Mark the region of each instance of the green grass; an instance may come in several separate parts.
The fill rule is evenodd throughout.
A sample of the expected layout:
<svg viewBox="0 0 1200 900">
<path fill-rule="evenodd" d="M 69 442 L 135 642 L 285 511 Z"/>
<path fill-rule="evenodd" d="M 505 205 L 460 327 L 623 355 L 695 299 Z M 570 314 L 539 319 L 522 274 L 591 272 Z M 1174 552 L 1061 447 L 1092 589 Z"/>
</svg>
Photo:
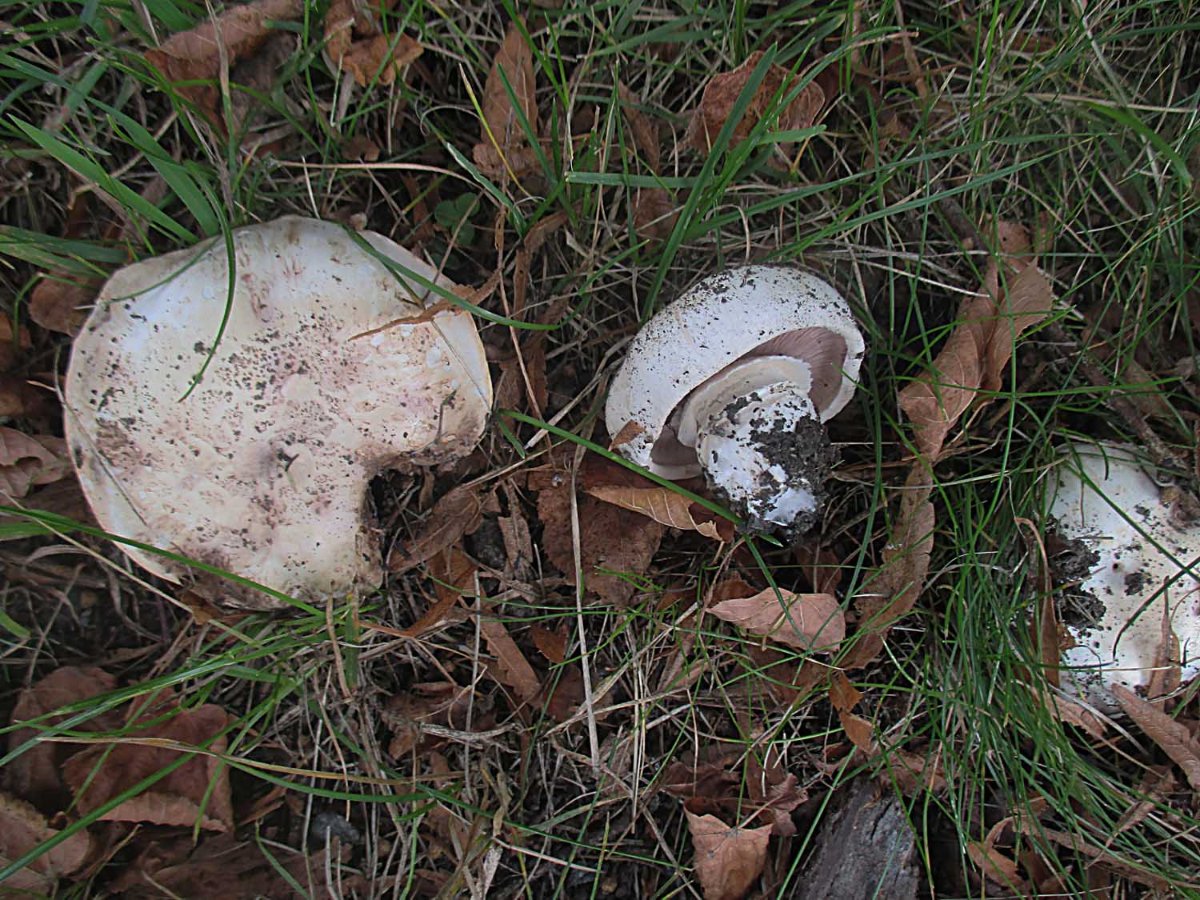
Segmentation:
<svg viewBox="0 0 1200 900">
<path fill-rule="evenodd" d="M 937 533 L 929 586 L 873 666 L 850 674 L 882 746 L 939 759 L 946 789 L 904 796 L 938 896 L 984 895 L 966 848 L 1007 815 L 1042 813 L 1022 846 L 1038 848 L 1068 893 L 1088 889 L 1090 860 L 1046 838 L 1047 830 L 1077 834 L 1134 872 L 1198 893 L 1197 814 L 1181 793 L 1160 797 L 1139 827 L 1116 827 L 1138 798 L 1149 751 L 1111 730 L 1112 747 L 1058 723 L 1020 682 L 1038 662 L 1026 625 L 1039 566 L 1015 520 L 1042 522 L 1039 483 L 1057 445 L 1076 432 L 1131 441 L 1130 426 L 1107 405 L 1129 359 L 1148 370 L 1174 417 L 1153 422 L 1165 442 L 1193 453 L 1200 387 L 1175 364 L 1195 354 L 1200 153 L 1197 5 L 1146 0 L 1081 4 L 639 4 L 566 0 L 560 8 L 400 4 L 385 28 L 418 38 L 426 50 L 409 78 L 363 88 L 336 80 L 322 54 L 322 6 L 284 27 L 293 43 L 267 80 L 230 90 L 256 109 L 238 130 L 222 134 L 145 64 L 140 52 L 208 15 L 191 2 L 39 4 L 8 0 L 0 8 L 10 36 L 0 46 L 0 295 L 21 322 L 39 272 L 99 276 L 120 264 L 291 212 L 361 223 L 422 251 L 460 284 L 481 285 L 498 266 L 510 287 L 519 240 L 559 212 L 567 220 L 537 255 L 521 321 L 493 295 L 479 323 L 490 346 L 509 348 L 508 325 L 546 329 L 552 427 L 523 464 L 517 449 L 540 430 L 537 416 L 504 416 L 485 440 L 486 461 L 468 474 L 497 482 L 542 462 L 549 444 L 603 440 L 601 367 L 641 320 L 703 274 L 753 259 L 815 267 L 846 291 L 867 334 L 869 352 L 856 401 L 831 427 L 844 457 L 821 536 L 845 567 L 839 595 L 849 599 L 872 577 L 888 532 L 912 439 L 895 394 L 927 369 L 954 324 L 959 299 L 978 288 L 987 256 L 956 231 L 959 210 L 986 241 L 996 217 L 1033 227 L 1061 303 L 1055 317 L 1112 377 L 1112 387 L 1090 385 L 1072 354 L 1036 330 L 1022 343 L 991 406 L 964 420 L 962 444 L 936 470 Z M 420 894 L 437 871 L 444 896 L 467 895 L 496 852 L 495 888 L 510 896 L 607 896 L 621 884 L 646 897 L 682 896 L 695 887 L 682 806 L 654 788 L 666 765 L 717 743 L 780 756 L 821 807 L 830 789 L 883 763 L 847 758 L 839 719 L 821 692 L 780 705 L 752 641 L 712 619 L 684 618 L 726 569 L 791 587 L 804 583 L 790 551 L 759 541 L 762 562 L 689 536 L 669 535 L 627 610 L 582 603 L 547 561 L 519 591 L 487 579 L 484 586 L 522 649 L 545 671 L 527 626 L 567 627 L 574 664 L 582 628 L 597 717 L 561 725 L 528 708 L 519 713 L 477 661 L 486 649 L 469 618 L 412 641 L 370 628 L 410 626 L 429 605 L 433 586 L 418 570 L 351 604 L 202 625 L 129 577 L 112 546 L 86 530 L 70 534 L 93 554 L 80 557 L 62 535 L 3 546 L 9 581 L 0 603 L 1 710 L 30 679 L 68 662 L 106 664 L 124 685 L 114 701 L 173 685 L 187 705 L 218 702 L 236 716 L 223 757 L 247 797 L 284 785 L 293 803 L 282 843 L 302 839 L 308 819 L 325 809 L 354 821 L 365 841 L 353 863 L 381 896 L 394 884 Z M 708 159 L 676 148 L 707 79 L 762 49 L 772 61 L 836 87 L 816 128 L 782 136 L 768 120 L 736 147 L 726 127 Z M 487 178 L 472 161 L 486 74 L 513 13 L 525 14 L 546 138 L 521 182 Z M 498 731 L 485 739 L 446 738 L 438 747 L 450 775 L 434 773 L 428 757 L 389 757 L 388 699 L 445 677 L 475 687 L 473 721 Z M 420 529 L 419 480 L 393 475 L 374 493 L 389 539 Z M 634 230 L 634 195 L 642 187 L 666 187 L 682 213 L 666 242 L 649 242 Z M 660 130 L 661 166 L 653 172 L 636 146 L 616 94 L 618 77 Z M 66 340 L 36 329 L 24 376 L 60 368 Z M 822 827 L 815 814 L 783 853 L 781 897 L 804 876 L 795 859 Z M 80 587 L 55 587 L 44 560 L 83 568 L 95 608 L 83 615 Z M 804 148 L 789 170 L 770 165 L 780 136 Z M 376 143 L 379 160 L 357 163 L 343 149 L 356 137 Z M 510 501 L 536 526 L 534 497 L 518 487 Z M 441 810 L 460 823 L 453 842 L 432 824 Z M 909 33 L 919 72 L 907 68 L 900 34 Z M 668 589 L 690 598 L 673 606 L 659 604 Z M 505 230 L 504 256 L 494 253 L 496 223 Z"/>
</svg>

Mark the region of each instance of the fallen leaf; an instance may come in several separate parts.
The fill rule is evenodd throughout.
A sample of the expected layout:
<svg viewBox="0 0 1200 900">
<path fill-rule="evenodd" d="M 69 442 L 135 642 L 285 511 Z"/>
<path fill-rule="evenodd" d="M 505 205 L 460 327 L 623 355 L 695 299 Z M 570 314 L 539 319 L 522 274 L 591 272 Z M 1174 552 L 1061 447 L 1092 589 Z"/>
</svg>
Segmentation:
<svg viewBox="0 0 1200 900">
<path fill-rule="evenodd" d="M 612 605 L 625 606 L 636 592 L 636 584 L 631 580 L 597 570 L 602 569 L 617 573 L 644 574 L 658 549 L 664 533 L 664 526 L 644 516 L 584 495 L 577 500 L 580 530 L 581 568 L 587 588 Z M 560 467 L 548 466 L 538 473 L 530 472 L 530 488 L 538 491 L 538 517 L 543 525 L 542 546 L 547 558 L 574 583 L 576 570 L 572 531 L 570 474 Z"/>
<path fill-rule="evenodd" d="M 926 482 L 928 477 L 919 466 L 914 466 L 910 473 L 899 507 L 897 520 L 882 556 L 882 563 L 876 576 L 868 583 L 869 591 L 858 595 L 854 600 L 860 626 L 855 643 L 842 666 L 847 671 L 864 667 L 874 660 L 882 650 L 887 633 L 896 621 L 911 611 L 924 589 L 930 564 L 936 520 L 935 511 L 929 499 L 932 490 Z"/>
<path fill-rule="evenodd" d="M 230 7 L 211 20 L 203 21 L 190 30 L 174 34 L 159 47 L 145 51 L 145 58 L 168 82 L 174 82 L 174 90 L 195 103 L 199 109 L 215 123 L 222 122 L 220 91 L 214 83 L 220 76 L 223 54 L 227 65 L 232 66 L 254 54 L 274 32 L 271 22 L 298 19 L 304 14 L 305 4 L 299 0 L 255 0 L 248 4 Z"/>
<path fill-rule="evenodd" d="M 707 611 L 718 618 L 736 625 L 750 632 L 798 649 L 836 650 L 845 636 L 845 618 L 837 598 L 827 594 L 801 594 L 768 588 L 750 597 L 726 600 L 711 607 Z"/>
<path fill-rule="evenodd" d="M 38 386 L 25 378 L 8 375 L 0 375 L 0 418 L 41 418 L 53 416 L 57 418 L 61 411 L 54 399 L 53 393 Z"/>
<path fill-rule="evenodd" d="M 47 715 L 55 710 L 89 700 L 116 688 L 116 679 L 100 668 L 66 666 L 53 671 L 20 693 L 12 712 L 13 731 L 8 735 L 8 748 L 10 752 L 66 718 L 71 714 Z M 35 745 L 4 766 L 5 781 L 9 789 L 47 814 L 52 814 L 68 807 L 71 797 L 61 773 L 64 760 L 79 749 L 74 745 L 56 742 L 43 742 Z M 72 730 L 87 732 L 108 730 L 119 727 L 123 720 L 119 712 L 109 711 L 74 725 Z M 35 719 L 40 720 L 38 727 L 18 727 Z"/>
<path fill-rule="evenodd" d="M 860 701 L 863 693 L 855 687 L 841 670 L 835 670 L 831 678 L 829 692 L 831 701 L 836 711 L 840 712 L 850 712 Z"/>
<path fill-rule="evenodd" d="M 874 725 L 869 721 L 851 712 L 838 712 L 839 720 L 847 736 L 855 747 L 869 758 L 875 757 L 879 751 L 874 740 Z"/>
<path fill-rule="evenodd" d="M 307 853 L 272 844 L 269 853 L 254 840 L 239 839 L 230 833 L 203 837 L 197 846 L 190 836 L 161 836 L 142 845 L 141 851 L 108 888 L 127 900 L 157 900 L 164 897 L 196 897 L 247 900 L 301 896 L 328 897 L 327 877 L 333 877 L 341 896 L 353 896 L 364 886 L 362 877 L 344 867 L 325 849 L 309 848 Z M 300 886 L 299 894 L 288 878 Z"/>
<path fill-rule="evenodd" d="M 535 156 L 531 159 L 530 137 L 536 138 L 539 132 L 532 50 L 527 39 L 524 19 L 519 17 L 509 25 L 502 43 L 497 52 L 485 84 L 482 100 L 481 138 L 473 154 L 476 163 L 491 177 L 498 177 L 510 168 L 516 173 L 531 170 L 536 160 Z"/>
<path fill-rule="evenodd" d="M 381 718 L 393 734 L 387 749 L 393 759 L 401 759 L 420 746 L 425 733 L 424 726 L 434 725 L 461 731 L 471 724 L 469 717 L 474 697 L 470 688 L 447 681 L 443 682 L 414 684 L 389 699 L 381 711 Z M 478 728 L 482 723 L 478 717 L 473 724 Z"/>
<path fill-rule="evenodd" d="M 541 692 L 542 688 L 539 678 L 520 649 L 512 638 L 503 622 L 498 619 L 486 616 L 480 619 L 480 629 L 490 651 L 496 660 L 495 675 L 497 681 L 503 685 L 512 689 L 522 703 L 530 703 L 536 699 Z"/>
<path fill-rule="evenodd" d="M 1131 864 L 1107 850 L 1090 844 L 1077 834 L 1058 831 L 1047 827 L 1037 822 L 1017 822 L 1019 829 L 1037 840 L 1048 840 L 1072 850 L 1135 882 L 1147 886 L 1157 891 L 1172 892 L 1176 885 L 1172 882 L 1137 865 Z"/>
<path fill-rule="evenodd" d="M 231 86 L 228 131 L 239 139 L 248 153 L 259 155 L 282 146 L 282 138 L 288 134 L 290 126 L 286 125 L 265 130 L 261 133 L 251 132 L 256 119 L 261 118 L 265 122 L 269 122 L 269 110 L 264 108 L 260 97 L 271 93 L 279 74 L 296 52 L 299 44 L 298 35 L 282 30 L 273 30 L 256 52 L 234 65 L 229 76 Z"/>
<path fill-rule="evenodd" d="M 76 793 L 78 809 L 87 814 L 177 761 L 182 750 L 164 743 L 193 747 L 205 745 L 210 753 L 223 753 L 227 745 L 225 737 L 216 737 L 229 723 L 229 715 L 218 706 L 208 704 L 192 709 L 179 709 L 171 715 L 172 699 L 142 714 L 138 719 L 169 717 L 143 727 L 134 722 L 119 741 L 107 742 L 88 747 L 64 761 L 63 778 Z M 105 821 L 146 822 L 161 825 L 195 826 L 214 831 L 227 831 L 233 828 L 232 802 L 227 767 L 211 756 L 198 754 L 145 790 L 126 800 L 99 817 Z"/>
<path fill-rule="evenodd" d="M 640 434 L 645 433 L 646 427 L 635 420 L 630 419 L 610 441 L 609 450 L 615 450 L 632 440 Z"/>
<path fill-rule="evenodd" d="M 11 428 L 0 426 L 0 500 L 7 502 L 25 497 L 33 486 L 45 485 L 66 477 L 72 470 L 64 439 L 42 435 L 30 436 Z"/>
<path fill-rule="evenodd" d="M 1146 688 L 1146 695 L 1154 707 L 1162 711 L 1165 706 L 1165 698 L 1174 693 L 1182 684 L 1182 672 L 1180 660 L 1184 658 L 1179 639 L 1172 628 L 1169 598 L 1164 593 L 1162 616 L 1160 622 L 1160 638 L 1155 650 L 1155 655 L 1150 678 Z"/>
<path fill-rule="evenodd" d="M 634 144 L 648 167 L 654 173 L 659 173 L 661 148 L 657 129 L 637 107 L 638 101 L 624 84 L 618 80 L 617 87 L 622 110 L 633 137 Z"/>
<path fill-rule="evenodd" d="M 574 717 L 584 702 L 585 696 L 583 673 L 578 665 L 573 665 L 562 670 L 544 707 L 548 715 L 556 722 L 563 723 Z"/>
<path fill-rule="evenodd" d="M 403 548 L 393 548 L 388 561 L 389 570 L 395 575 L 400 575 L 425 562 L 460 541 L 463 536 L 476 530 L 481 522 L 484 503 L 483 486 L 478 484 L 464 484 L 452 488 L 434 504 L 420 530 Z"/>
<path fill-rule="evenodd" d="M 706 900 L 741 900 L 761 874 L 766 862 L 767 849 L 772 826 L 768 825 L 755 828 L 731 827 L 713 815 L 698 816 L 685 810 L 695 852 L 695 869 Z"/>
<path fill-rule="evenodd" d="M 1193 790 L 1200 791 L 1200 740 L 1193 738 L 1187 726 L 1171 717 L 1124 686 L 1114 683 L 1109 688 L 1126 714 L 1136 723 L 1183 772 Z"/>
<path fill-rule="evenodd" d="M 6 312 L 0 311 L 0 372 L 6 372 L 16 367 L 22 356 L 31 346 L 31 339 L 28 329 L 23 326 L 19 330 L 15 328 L 11 317 Z"/>
<path fill-rule="evenodd" d="M 1104 720 L 1076 701 L 1044 689 L 1037 692 L 1039 698 L 1051 711 L 1055 717 L 1062 722 L 1080 728 L 1094 738 L 1103 739 L 1107 730 Z"/>
<path fill-rule="evenodd" d="M 932 464 L 940 457 L 947 435 L 981 391 L 997 391 L 1002 385 L 1002 372 L 1011 358 L 1016 341 L 1025 330 L 1043 320 L 1053 308 L 1054 296 L 1049 280 L 1038 268 L 1023 261 L 1007 267 L 1017 273 L 1002 287 L 999 282 L 999 265 L 993 258 L 985 275 L 983 292 L 967 298 L 960 307 L 957 325 L 932 364 L 932 371 L 911 382 L 899 394 L 899 404 L 912 425 L 914 442 L 927 463 Z M 1016 240 L 1009 238 L 1009 246 L 1016 246 Z"/>
<path fill-rule="evenodd" d="M 439 552 L 430 562 L 427 570 L 434 581 L 434 590 L 438 599 L 415 623 L 399 632 L 402 636 L 415 638 L 424 635 L 444 622 L 462 597 L 475 592 L 475 575 L 479 567 L 467 554 L 457 547 L 451 547 Z"/>
<path fill-rule="evenodd" d="M 617 485 L 599 485 L 586 487 L 586 491 L 589 495 L 608 503 L 642 514 L 668 527 L 696 531 L 706 537 L 725 542 L 733 539 L 733 525 L 727 520 L 721 520 L 689 499 L 668 488 L 652 484 L 648 487 L 634 488 Z M 723 529 L 719 527 L 722 523 L 729 527 Z"/>
<path fill-rule="evenodd" d="M 54 885 L 59 878 L 69 875 L 82 868 L 92 849 L 92 839 L 86 830 L 80 830 L 38 856 L 30 863 L 7 878 L 0 892 L 7 896 L 12 892 L 34 892 L 40 895 L 55 896 Z M 31 805 L 9 795 L 0 793 L 0 867 L 5 867 L 44 842 L 59 835 L 59 831 L 51 827 L 43 815 Z"/>
<path fill-rule="evenodd" d="M 973 863 L 980 868 L 986 877 L 1010 890 L 1019 892 L 1023 897 L 1028 890 L 1028 884 L 1020 874 L 1016 863 L 993 846 L 988 846 L 985 842 L 973 841 L 967 844 L 968 855 Z"/>
<path fill-rule="evenodd" d="M 565 622 L 560 628 L 554 631 L 539 625 L 531 626 L 531 636 L 536 647 L 547 660 L 556 665 L 560 665 L 565 661 L 569 637 Z"/>
<path fill-rule="evenodd" d="M 382 8 L 371 9 L 369 5 L 361 0 L 333 0 L 325 17 L 325 52 L 332 68 L 349 72 L 360 87 L 364 87 L 376 80 L 383 86 L 391 85 L 399 74 L 422 54 L 423 48 L 418 42 L 406 34 L 384 34 L 381 26 Z"/>
<path fill-rule="evenodd" d="M 666 241 L 675 229 L 679 216 L 677 205 L 666 189 L 656 188 L 638 188 L 634 196 L 634 229 L 638 236 L 655 241 Z M 632 421 L 625 426 L 638 424 Z"/>
<path fill-rule="evenodd" d="M 699 759 L 687 762 L 677 761 L 667 767 L 662 780 L 662 790 L 684 800 L 687 811 L 696 815 L 710 815 L 749 822 L 770 822 L 774 835 L 786 837 L 796 832 L 790 813 L 808 799 L 807 792 L 799 786 L 798 778 L 784 768 L 777 757 L 772 757 L 764 764 L 743 748 L 733 748 L 715 745 Z"/>
<path fill-rule="evenodd" d="M 74 336 L 80 331 L 103 283 L 101 279 L 85 279 L 78 276 L 52 272 L 44 273 L 31 292 L 28 311 L 30 319 L 42 328 Z"/>
<path fill-rule="evenodd" d="M 751 99 L 743 116 L 735 125 L 729 147 L 734 147 L 746 139 L 757 124 L 777 109 L 777 131 L 793 131 L 811 127 L 825 103 L 824 92 L 815 81 L 805 85 L 796 96 L 780 109 L 777 104 L 792 91 L 796 77 L 790 70 L 772 63 Z M 705 155 L 710 152 L 713 143 L 724 126 L 763 56 L 760 50 L 752 54 L 733 71 L 713 76 L 705 86 L 698 109 L 694 113 L 683 142 Z"/>
</svg>

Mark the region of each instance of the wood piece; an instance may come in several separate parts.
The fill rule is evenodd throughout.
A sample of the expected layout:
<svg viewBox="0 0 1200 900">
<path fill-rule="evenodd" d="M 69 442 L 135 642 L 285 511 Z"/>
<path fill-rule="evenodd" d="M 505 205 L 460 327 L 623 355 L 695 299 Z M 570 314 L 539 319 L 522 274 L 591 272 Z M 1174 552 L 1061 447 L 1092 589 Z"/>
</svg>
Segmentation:
<svg viewBox="0 0 1200 900">
<path fill-rule="evenodd" d="M 813 853 L 801 869 L 796 890 L 789 895 L 789 900 L 860 900 L 871 896 L 893 900 L 916 900 L 920 883 L 920 869 L 915 846 L 915 834 L 897 797 L 886 788 L 879 788 L 871 779 L 863 778 L 838 788 L 830 809 L 820 824 Z"/>
</svg>

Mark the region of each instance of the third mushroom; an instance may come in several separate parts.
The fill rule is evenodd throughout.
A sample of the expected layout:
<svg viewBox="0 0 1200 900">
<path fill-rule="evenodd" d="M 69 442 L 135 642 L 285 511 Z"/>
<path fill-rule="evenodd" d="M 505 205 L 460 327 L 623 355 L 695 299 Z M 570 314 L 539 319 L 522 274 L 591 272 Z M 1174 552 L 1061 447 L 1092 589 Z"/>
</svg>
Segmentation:
<svg viewBox="0 0 1200 900">
<path fill-rule="evenodd" d="M 619 452 L 657 475 L 678 481 L 704 473 L 710 484 L 752 528 L 806 530 L 816 522 L 822 505 L 825 479 L 835 456 L 823 424 L 845 407 L 854 393 L 864 350 L 864 339 L 844 298 L 824 280 L 806 272 L 782 267 L 755 265 L 728 270 L 703 280 L 652 318 L 639 332 L 613 382 L 606 408 L 607 425 Z"/>
</svg>

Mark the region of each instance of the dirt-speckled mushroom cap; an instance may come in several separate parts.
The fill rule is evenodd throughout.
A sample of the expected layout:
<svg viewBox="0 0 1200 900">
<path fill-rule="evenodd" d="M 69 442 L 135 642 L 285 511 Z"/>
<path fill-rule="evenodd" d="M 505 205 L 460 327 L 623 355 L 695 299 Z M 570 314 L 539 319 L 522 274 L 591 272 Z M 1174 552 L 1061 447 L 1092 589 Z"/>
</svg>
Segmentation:
<svg viewBox="0 0 1200 900">
<path fill-rule="evenodd" d="M 1159 488 L 1138 462 L 1132 449 L 1122 445 L 1080 442 L 1069 447 L 1052 473 L 1047 489 L 1047 509 L 1057 525 L 1061 537 L 1083 545 L 1071 550 L 1082 559 L 1080 583 L 1066 591 L 1062 616 L 1075 643 L 1063 653 L 1063 681 L 1100 708 L 1116 708 L 1109 687 L 1116 683 L 1133 690 L 1148 685 L 1162 640 L 1163 612 L 1169 610 L 1171 627 L 1179 640 L 1182 677 L 1188 680 L 1200 672 L 1200 581 L 1187 571 L 1200 557 L 1200 530 L 1177 527 L 1162 501 Z"/>
<path fill-rule="evenodd" d="M 676 439 L 674 415 L 693 391 L 741 359 L 752 356 L 793 357 L 805 360 L 812 374 L 811 397 L 822 422 L 839 413 L 853 396 L 865 345 L 847 302 L 830 284 L 810 273 L 786 267 L 754 265 L 727 270 L 702 280 L 654 316 L 637 334 L 611 386 L 606 407 L 606 423 L 611 437 L 621 437 L 618 449 L 629 459 L 666 478 L 687 478 L 701 472 L 694 449 L 682 447 Z"/>
<path fill-rule="evenodd" d="M 492 394 L 483 348 L 471 315 L 458 309 L 426 311 L 439 299 L 416 281 L 402 280 L 339 225 L 295 216 L 234 231 L 234 288 L 227 326 L 200 384 L 183 399 L 213 346 L 227 304 L 228 258 L 224 242 L 217 241 L 131 265 L 112 275 L 75 344 L 65 383 L 66 435 L 85 492 L 100 524 L 108 531 L 232 572 L 300 599 L 312 600 L 377 586 L 382 576 L 380 552 L 367 515 L 367 483 L 383 469 L 436 463 L 464 455 L 475 446 L 487 422 Z M 434 270 L 388 238 L 366 231 L 358 235 L 379 253 L 432 283 Z M 261 592 L 240 589 L 222 579 L 196 580 L 229 604 L 265 608 L 279 603 Z M 162 556 L 121 544 L 137 564 L 172 581 L 190 580 L 193 569 Z"/>
</svg>

